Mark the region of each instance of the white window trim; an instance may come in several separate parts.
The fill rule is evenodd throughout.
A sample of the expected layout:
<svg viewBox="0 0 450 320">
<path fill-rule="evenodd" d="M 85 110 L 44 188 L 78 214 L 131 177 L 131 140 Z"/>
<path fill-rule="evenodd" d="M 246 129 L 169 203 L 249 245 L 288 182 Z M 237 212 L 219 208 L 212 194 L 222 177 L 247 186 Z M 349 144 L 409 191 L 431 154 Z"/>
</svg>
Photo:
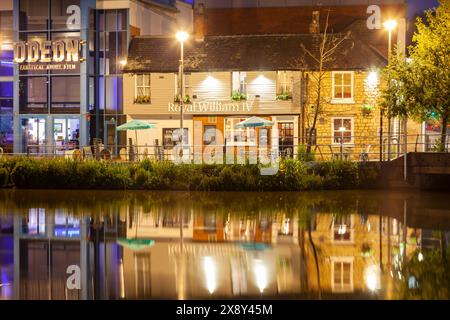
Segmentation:
<svg viewBox="0 0 450 320">
<path fill-rule="evenodd" d="M 334 134 L 335 130 L 334 125 L 334 120 L 337 119 L 350 119 L 351 121 L 351 142 L 342 143 L 344 144 L 342 145 L 349 146 L 353 146 L 354 144 L 354 119 L 353 117 L 349 117 L 343 116 L 341 117 L 332 117 L 331 120 L 331 144 L 334 146 L 339 146 L 340 144 L 339 142 L 335 142 L 334 139 Z"/>
<path fill-rule="evenodd" d="M 138 96 L 137 91 L 138 91 L 137 88 L 149 88 L 150 96 L 150 101 L 152 100 L 151 89 L 152 84 L 151 77 L 151 73 L 140 73 L 134 75 L 134 100 L 136 100 Z M 150 85 L 148 86 L 144 85 L 140 86 L 137 85 L 137 76 L 141 76 L 142 75 L 148 75 L 149 77 Z"/>
<path fill-rule="evenodd" d="M 332 92 L 331 103 L 334 104 L 353 104 L 355 103 L 354 96 L 354 71 L 332 71 Z M 351 98 L 335 98 L 335 74 L 351 74 Z"/>
<path fill-rule="evenodd" d="M 335 220 L 333 217 L 331 232 L 331 241 L 332 243 L 341 244 L 354 244 L 354 218 L 352 214 L 350 214 L 350 229 L 349 227 L 350 235 L 350 239 L 348 240 L 335 240 L 334 238 Z"/>
<path fill-rule="evenodd" d="M 235 91 L 234 86 L 234 79 L 233 74 L 236 73 L 238 74 L 239 82 L 239 86 L 238 84 L 239 89 L 237 91 L 246 95 L 247 95 L 248 85 L 247 79 L 248 75 L 249 74 L 245 71 L 232 71 L 231 74 L 231 94 Z M 245 73 L 245 78 L 243 84 L 243 86 L 244 90 L 241 90 L 241 74 L 242 74 Z"/>
<path fill-rule="evenodd" d="M 226 146 L 235 147 L 253 147 L 257 146 L 257 140 L 258 138 L 256 134 L 256 129 L 254 128 L 245 128 L 247 131 L 247 135 L 250 136 L 250 131 L 251 129 L 255 130 L 255 141 L 253 142 L 235 142 L 234 139 L 234 134 L 231 135 L 231 141 L 227 141 L 227 142 Z M 224 120 L 224 140 L 226 136 L 226 123 L 227 119 L 238 118 L 242 118 L 240 117 L 225 117 Z M 232 127 L 232 132 L 233 134 L 234 130 L 240 130 Z M 248 117 L 241 117 L 244 118 L 250 118 Z M 244 130 L 245 129 L 240 129 L 242 130 Z"/>
<path fill-rule="evenodd" d="M 354 274 L 354 257 L 345 256 L 347 257 L 339 256 L 332 256 L 331 258 L 330 256 L 331 268 L 331 280 L 332 292 L 341 292 L 339 293 L 353 292 L 354 290 L 354 280 L 353 282 Z M 348 290 L 340 288 L 336 288 L 335 285 L 334 276 L 335 274 L 334 265 L 336 262 L 339 263 L 350 263 L 350 287 Z"/>
</svg>

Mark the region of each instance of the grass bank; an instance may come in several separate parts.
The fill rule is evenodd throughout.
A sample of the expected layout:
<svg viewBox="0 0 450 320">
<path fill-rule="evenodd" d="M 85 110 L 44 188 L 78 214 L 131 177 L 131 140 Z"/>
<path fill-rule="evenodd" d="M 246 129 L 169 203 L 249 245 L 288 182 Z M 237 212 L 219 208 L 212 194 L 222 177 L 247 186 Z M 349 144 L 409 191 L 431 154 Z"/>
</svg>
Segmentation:
<svg viewBox="0 0 450 320">
<path fill-rule="evenodd" d="M 170 162 L 155 162 L 147 160 L 137 163 L 122 163 L 57 159 L 35 159 L 24 157 L 0 158 L 0 187 L 4 188 L 39 189 L 137 189 L 162 190 L 217 191 L 284 191 L 363 189 L 377 187 L 380 174 L 379 167 L 371 163 L 356 163 L 340 161 L 320 162 L 306 162 L 295 159 L 289 159 L 281 160 L 276 174 L 264 176 L 260 174 L 260 167 L 254 164 L 232 165 L 216 164 L 212 165 L 184 164 L 174 164 Z"/>
</svg>

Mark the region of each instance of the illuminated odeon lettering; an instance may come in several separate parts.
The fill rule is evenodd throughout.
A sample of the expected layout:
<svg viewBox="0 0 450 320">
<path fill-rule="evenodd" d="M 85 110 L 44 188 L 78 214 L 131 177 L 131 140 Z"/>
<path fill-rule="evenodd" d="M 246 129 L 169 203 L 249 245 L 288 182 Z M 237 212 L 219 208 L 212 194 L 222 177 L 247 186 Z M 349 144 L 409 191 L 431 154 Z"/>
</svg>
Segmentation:
<svg viewBox="0 0 450 320">
<path fill-rule="evenodd" d="M 81 54 L 80 54 L 82 42 L 79 40 L 71 40 L 44 41 L 40 42 L 36 41 L 25 42 L 21 41 L 14 44 L 14 62 L 19 63 L 49 63 L 54 62 L 58 63 L 65 62 L 78 62 L 80 59 Z"/>
</svg>

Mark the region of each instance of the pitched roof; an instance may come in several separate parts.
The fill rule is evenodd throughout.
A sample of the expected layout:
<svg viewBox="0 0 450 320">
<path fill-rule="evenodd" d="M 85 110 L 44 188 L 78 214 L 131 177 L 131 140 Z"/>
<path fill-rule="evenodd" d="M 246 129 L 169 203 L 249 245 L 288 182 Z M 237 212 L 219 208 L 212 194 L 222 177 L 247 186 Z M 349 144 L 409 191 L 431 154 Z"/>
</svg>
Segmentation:
<svg viewBox="0 0 450 320">
<path fill-rule="evenodd" d="M 232 36 L 213 36 L 205 37 L 204 41 L 186 41 L 184 55 L 186 72 L 242 71 L 260 71 L 297 70 L 301 69 L 312 70 L 317 69 L 317 63 L 306 53 L 302 46 L 313 53 L 318 51 L 320 40 L 318 35 L 310 34 L 298 34 L 294 35 L 254 35 Z M 129 50 L 128 61 L 125 71 L 130 73 L 145 72 L 177 72 L 179 64 L 180 54 L 179 44 L 174 37 L 143 37 L 135 37 L 131 42 Z M 326 63 L 325 70 L 357 70 L 375 67 L 380 68 L 386 66 L 386 60 L 375 50 L 356 37 L 351 35 L 337 50 L 332 61 Z"/>
</svg>

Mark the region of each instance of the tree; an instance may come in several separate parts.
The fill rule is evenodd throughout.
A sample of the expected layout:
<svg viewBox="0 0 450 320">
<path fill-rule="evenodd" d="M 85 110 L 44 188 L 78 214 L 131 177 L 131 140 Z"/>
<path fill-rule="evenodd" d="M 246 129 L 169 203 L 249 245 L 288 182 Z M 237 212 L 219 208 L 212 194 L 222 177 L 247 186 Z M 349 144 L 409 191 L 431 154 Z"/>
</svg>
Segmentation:
<svg viewBox="0 0 450 320">
<path fill-rule="evenodd" d="M 329 23 L 329 19 L 330 9 L 327 15 L 325 28 L 323 33 L 320 33 L 315 36 L 314 44 L 318 44 L 318 50 L 309 50 L 302 44 L 301 46 L 304 52 L 312 61 L 312 63 L 308 64 L 303 60 L 301 64 L 304 70 L 312 71 L 310 74 L 312 78 L 310 85 L 314 101 L 314 105 L 311 112 L 311 115 L 307 114 L 307 118 L 309 131 L 306 140 L 306 153 L 311 154 L 311 149 L 313 137 L 319 115 L 323 112 L 324 105 L 329 102 L 329 97 L 324 97 L 323 95 L 326 83 L 327 67 L 336 59 L 336 55 L 338 50 L 350 36 L 350 32 L 343 34 L 338 34 L 328 33 Z M 312 118 L 312 123 L 310 123 L 310 118 Z"/>
<path fill-rule="evenodd" d="M 416 23 L 417 30 L 413 37 L 413 43 L 408 49 L 410 55 L 408 59 L 399 54 L 393 56 L 390 65 L 386 67 L 384 73 L 391 85 L 383 91 L 381 104 L 384 109 L 388 109 L 392 116 L 398 115 L 407 116 L 417 121 L 439 120 L 442 126 L 440 142 L 437 146 L 438 151 L 444 151 L 446 145 L 447 127 L 450 115 L 450 0 L 440 0 L 440 6 L 434 11 L 430 10 L 426 11 L 425 20 L 418 16 Z"/>
</svg>

